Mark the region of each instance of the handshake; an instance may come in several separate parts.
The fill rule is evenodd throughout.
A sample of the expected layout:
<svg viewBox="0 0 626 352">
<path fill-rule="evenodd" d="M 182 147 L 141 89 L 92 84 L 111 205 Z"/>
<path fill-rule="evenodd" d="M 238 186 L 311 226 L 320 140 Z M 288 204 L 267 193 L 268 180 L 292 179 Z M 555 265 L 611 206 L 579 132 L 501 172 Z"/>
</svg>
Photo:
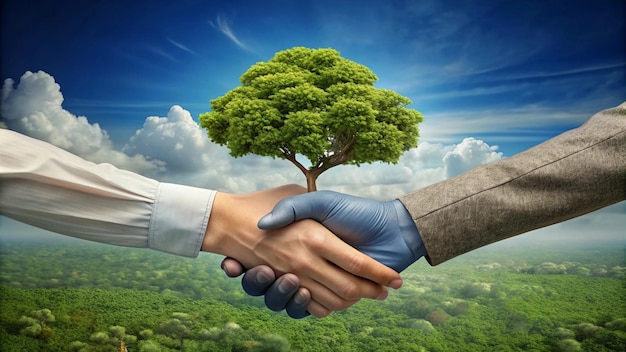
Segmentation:
<svg viewBox="0 0 626 352">
<path fill-rule="evenodd" d="M 201 250 L 227 255 L 221 266 L 230 277 L 240 276 L 248 267 L 242 281 L 243 288 L 248 294 L 256 296 L 265 295 L 266 306 L 275 311 L 285 310 L 293 318 L 303 318 L 310 314 L 321 317 L 350 306 L 362 298 L 383 299 L 387 298 L 387 286 L 397 290 L 403 283 L 398 273 L 426 254 L 420 235 L 410 214 L 399 200 L 384 202 L 328 191 L 306 193 L 300 186 L 291 185 L 245 195 L 217 193 Z"/>
<path fill-rule="evenodd" d="M 264 295 L 267 306 L 275 311 L 285 309 L 291 317 L 300 318 L 310 314 L 320 317 L 350 306 L 362 298 L 386 299 L 389 287 L 396 289 L 403 285 L 399 272 L 426 254 L 424 242 L 429 243 L 429 261 L 434 265 L 482 246 L 591 212 L 626 199 L 626 103 L 598 113 L 579 128 L 566 132 L 538 146 L 506 159 L 478 167 L 461 175 L 403 196 L 398 200 L 382 202 L 326 191 L 306 193 L 302 187 L 291 185 L 249 194 L 237 195 L 186 186 L 163 183 L 104 164 L 94 164 L 48 144 L 5 129 L 0 130 L 0 214 L 44 229 L 79 238 L 123 246 L 146 247 L 178 255 L 196 256 L 198 249 L 227 256 L 222 266 L 228 275 L 236 277 L 248 269 L 243 279 L 244 290 L 253 295 Z M 421 236 L 412 216 L 419 220 Z"/>
</svg>

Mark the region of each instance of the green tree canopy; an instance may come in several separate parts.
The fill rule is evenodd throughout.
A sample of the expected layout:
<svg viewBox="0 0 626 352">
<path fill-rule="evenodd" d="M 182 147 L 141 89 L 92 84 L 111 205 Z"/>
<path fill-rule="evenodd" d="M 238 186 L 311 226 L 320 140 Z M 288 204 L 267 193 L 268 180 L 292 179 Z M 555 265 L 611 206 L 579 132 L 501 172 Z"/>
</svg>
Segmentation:
<svg viewBox="0 0 626 352">
<path fill-rule="evenodd" d="M 228 147 L 232 156 L 239 157 L 250 153 L 290 160 L 306 175 L 309 191 L 316 190 L 315 181 L 320 174 L 332 167 L 342 164 L 358 165 L 377 161 L 396 163 L 403 152 L 417 145 L 418 124 L 423 118 L 418 111 L 406 108 L 412 102 L 394 91 L 373 87 L 378 77 L 365 66 L 341 57 L 338 51 L 331 49 L 313 49 L 297 47 L 276 53 L 271 60 L 253 65 L 239 78 L 242 85 L 211 101 L 212 111 L 200 115 L 200 123 L 214 142 Z M 311 163 L 309 169 L 298 160 L 301 155 Z"/>
</svg>

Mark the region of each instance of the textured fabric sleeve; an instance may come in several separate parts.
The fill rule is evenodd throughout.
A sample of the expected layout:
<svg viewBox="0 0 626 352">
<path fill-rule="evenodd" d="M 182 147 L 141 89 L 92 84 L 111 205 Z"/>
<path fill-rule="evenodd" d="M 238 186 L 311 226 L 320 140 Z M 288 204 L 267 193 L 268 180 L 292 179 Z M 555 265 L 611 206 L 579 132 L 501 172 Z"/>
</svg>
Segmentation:
<svg viewBox="0 0 626 352">
<path fill-rule="evenodd" d="M 460 175 L 400 197 L 414 219 L 428 253 L 427 259 L 432 265 L 436 265 L 461 254 L 497 241 L 579 216 L 626 199 L 626 103 L 616 108 L 603 111 L 595 115 L 579 128 L 564 133 L 513 157 L 479 167 Z"/>
<path fill-rule="evenodd" d="M 6 129 L 0 129 L 0 214 L 13 218 L 19 221 L 65 235 L 110 244 L 133 247 L 146 247 L 178 255 L 193 257 L 198 255 L 207 224 L 215 192 L 208 190 L 159 182 L 128 171 L 118 169 L 109 164 L 94 164 L 49 144 Z"/>
</svg>

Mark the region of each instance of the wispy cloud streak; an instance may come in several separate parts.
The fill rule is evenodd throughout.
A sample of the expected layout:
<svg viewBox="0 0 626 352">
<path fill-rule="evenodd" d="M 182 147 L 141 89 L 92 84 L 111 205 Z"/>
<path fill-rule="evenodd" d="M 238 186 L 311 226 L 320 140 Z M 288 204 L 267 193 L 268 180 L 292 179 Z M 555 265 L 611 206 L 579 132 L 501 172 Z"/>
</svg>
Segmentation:
<svg viewBox="0 0 626 352">
<path fill-rule="evenodd" d="M 236 37 L 226 20 L 222 16 L 217 16 L 215 24 L 213 21 L 209 20 L 209 24 L 214 28 L 218 30 L 228 37 L 229 39 L 239 47 L 250 52 L 250 48 L 248 47 Z"/>
<path fill-rule="evenodd" d="M 504 79 L 511 80 L 529 79 L 544 78 L 550 78 L 590 73 L 601 71 L 614 70 L 618 70 L 626 68 L 626 63 L 616 63 L 612 64 L 609 64 L 592 66 L 588 66 L 576 68 L 568 70 L 559 70 L 551 72 L 531 72 L 514 76 L 504 77 Z"/>
<path fill-rule="evenodd" d="M 167 37 L 166 39 L 173 45 L 182 50 L 194 55 L 197 55 L 197 53 L 184 45 L 171 39 L 172 38 Z"/>
<path fill-rule="evenodd" d="M 168 60 L 172 62 L 179 62 L 179 60 L 175 57 L 171 55 L 167 52 L 159 47 L 153 46 L 149 46 L 151 47 L 147 47 L 147 50 L 151 52 L 153 54 L 159 56 Z"/>
</svg>

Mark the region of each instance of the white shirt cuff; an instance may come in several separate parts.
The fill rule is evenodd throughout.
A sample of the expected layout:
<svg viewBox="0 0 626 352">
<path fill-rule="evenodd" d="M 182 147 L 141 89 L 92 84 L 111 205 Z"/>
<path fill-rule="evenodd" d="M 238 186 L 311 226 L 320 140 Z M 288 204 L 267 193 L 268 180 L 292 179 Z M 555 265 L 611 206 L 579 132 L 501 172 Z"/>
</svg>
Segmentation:
<svg viewBox="0 0 626 352">
<path fill-rule="evenodd" d="M 189 257 L 197 257 L 201 248 L 209 219 L 216 191 L 193 187 L 167 183 L 160 183 L 157 189 L 153 211 L 150 221 L 148 239 L 148 248 L 172 254 Z"/>
</svg>

